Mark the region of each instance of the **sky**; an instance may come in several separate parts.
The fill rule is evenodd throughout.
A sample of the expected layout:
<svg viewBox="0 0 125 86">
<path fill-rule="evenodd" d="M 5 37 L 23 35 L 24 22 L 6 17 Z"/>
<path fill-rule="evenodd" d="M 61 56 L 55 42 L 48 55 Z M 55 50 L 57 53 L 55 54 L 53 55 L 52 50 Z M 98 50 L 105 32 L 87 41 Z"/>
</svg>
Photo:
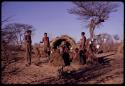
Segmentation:
<svg viewBox="0 0 125 86">
<path fill-rule="evenodd" d="M 35 43 L 39 43 L 41 40 L 43 36 L 44 32 L 47 32 L 50 39 L 51 40 L 56 37 L 59 36 L 63 35 L 67 35 L 75 39 L 76 42 L 79 41 L 80 37 L 81 37 L 80 33 L 84 31 L 86 34 L 87 39 L 89 36 L 88 28 L 84 27 L 86 26 L 86 23 L 82 22 L 83 21 L 78 20 L 78 16 L 71 14 L 69 14 L 67 10 L 73 7 L 75 5 L 71 2 L 63 1 L 59 2 L 55 1 L 57 2 L 37 2 L 17 2 L 15 1 L 11 2 L 7 1 L 2 3 L 2 20 L 6 19 L 7 17 L 12 16 L 12 18 L 5 24 L 14 23 L 19 23 L 33 25 L 34 28 L 36 29 L 32 38 L 33 45 Z M 124 30 L 124 4 L 121 2 L 116 2 L 119 4 L 118 11 L 110 14 L 110 15 L 109 19 L 105 22 L 103 24 L 100 28 L 96 28 L 95 30 L 95 34 L 103 33 L 107 33 L 113 35 L 118 34 L 121 40 L 123 40 Z"/>
</svg>

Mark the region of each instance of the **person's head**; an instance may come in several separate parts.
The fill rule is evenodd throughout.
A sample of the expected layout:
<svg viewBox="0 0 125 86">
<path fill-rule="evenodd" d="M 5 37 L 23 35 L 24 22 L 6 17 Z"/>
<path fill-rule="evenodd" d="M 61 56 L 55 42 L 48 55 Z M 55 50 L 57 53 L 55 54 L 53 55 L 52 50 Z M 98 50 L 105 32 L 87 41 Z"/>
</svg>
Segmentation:
<svg viewBox="0 0 125 86">
<path fill-rule="evenodd" d="M 32 31 L 31 30 L 27 30 L 26 33 L 27 35 L 31 35 Z"/>
<path fill-rule="evenodd" d="M 47 33 L 44 33 L 44 36 L 47 37 Z"/>
<path fill-rule="evenodd" d="M 84 36 L 85 34 L 85 32 L 81 32 L 81 36 Z"/>
<path fill-rule="evenodd" d="M 78 52 L 80 50 L 77 48 L 75 48 L 75 52 Z"/>
</svg>

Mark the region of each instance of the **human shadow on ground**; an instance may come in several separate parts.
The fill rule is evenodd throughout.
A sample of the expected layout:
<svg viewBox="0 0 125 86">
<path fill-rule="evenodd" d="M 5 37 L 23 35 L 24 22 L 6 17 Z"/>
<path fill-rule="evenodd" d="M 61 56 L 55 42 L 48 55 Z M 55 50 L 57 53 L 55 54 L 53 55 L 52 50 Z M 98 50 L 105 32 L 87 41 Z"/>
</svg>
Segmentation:
<svg viewBox="0 0 125 86">
<path fill-rule="evenodd" d="M 99 57 L 98 57 L 97 61 L 101 64 L 109 64 L 111 60 L 114 60 L 110 58 L 107 57 L 110 56 L 114 55 L 114 53 L 112 54 L 107 55 Z"/>
<path fill-rule="evenodd" d="M 75 84 L 81 81 L 82 81 L 82 83 L 89 81 L 89 80 L 97 78 L 104 75 L 105 74 L 111 71 L 112 71 L 111 64 L 110 66 L 110 61 L 114 59 L 107 58 L 107 57 L 115 54 L 109 54 L 111 55 L 107 55 L 100 57 L 98 57 L 97 62 L 97 63 L 90 65 L 89 65 L 86 67 L 84 67 L 76 71 L 72 71 L 71 73 L 66 73 L 68 72 L 63 73 L 61 79 L 65 79 L 63 80 L 65 83 L 74 84 Z"/>
</svg>

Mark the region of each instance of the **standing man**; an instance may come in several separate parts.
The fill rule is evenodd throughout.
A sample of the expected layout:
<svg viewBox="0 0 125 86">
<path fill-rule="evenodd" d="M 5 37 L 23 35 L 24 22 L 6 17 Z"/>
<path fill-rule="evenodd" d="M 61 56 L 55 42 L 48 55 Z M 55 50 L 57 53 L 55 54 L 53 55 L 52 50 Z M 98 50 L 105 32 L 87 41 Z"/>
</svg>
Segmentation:
<svg viewBox="0 0 125 86">
<path fill-rule="evenodd" d="M 50 55 L 50 47 L 49 36 L 48 38 L 47 33 L 44 33 L 44 37 L 42 38 L 42 42 L 40 43 L 44 43 L 44 51 L 47 55 L 48 58 Z"/>
<path fill-rule="evenodd" d="M 32 31 L 31 30 L 27 30 L 25 33 L 24 37 L 25 43 L 26 53 L 27 63 L 29 63 L 25 65 L 27 66 L 31 65 L 31 55 L 32 53 L 31 48 L 32 50 L 31 46 L 32 40 L 31 39 L 31 35 Z"/>
<path fill-rule="evenodd" d="M 79 47 L 80 51 L 79 52 L 80 64 L 86 64 L 86 60 L 85 51 L 85 45 L 86 41 L 85 32 L 82 32 L 81 34 L 82 38 L 80 40 L 80 46 Z"/>
</svg>

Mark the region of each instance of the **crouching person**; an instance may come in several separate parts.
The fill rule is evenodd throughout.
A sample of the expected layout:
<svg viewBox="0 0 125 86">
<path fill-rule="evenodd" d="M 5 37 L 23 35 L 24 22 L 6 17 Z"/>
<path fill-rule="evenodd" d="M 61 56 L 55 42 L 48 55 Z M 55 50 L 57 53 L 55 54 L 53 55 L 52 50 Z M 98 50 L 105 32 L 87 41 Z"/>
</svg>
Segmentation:
<svg viewBox="0 0 125 86">
<path fill-rule="evenodd" d="M 68 48 L 65 41 L 63 42 L 62 43 L 60 47 L 60 53 L 63 59 L 65 66 L 70 66 L 70 57 Z"/>
</svg>

